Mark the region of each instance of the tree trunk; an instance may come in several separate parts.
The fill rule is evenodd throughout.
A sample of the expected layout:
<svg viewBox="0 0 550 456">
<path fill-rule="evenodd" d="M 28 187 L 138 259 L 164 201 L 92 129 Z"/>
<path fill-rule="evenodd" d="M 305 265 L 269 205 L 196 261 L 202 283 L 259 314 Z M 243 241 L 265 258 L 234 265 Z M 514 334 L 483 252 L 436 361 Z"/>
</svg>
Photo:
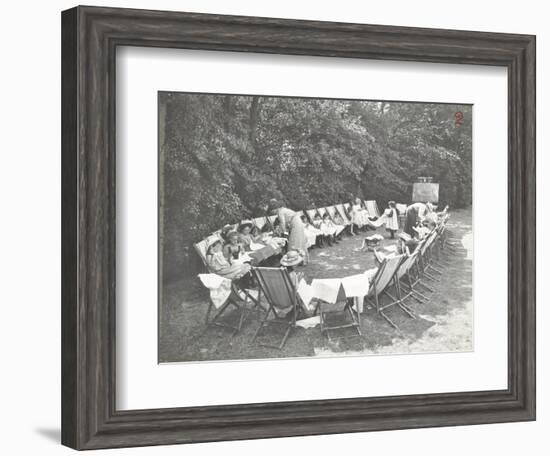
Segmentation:
<svg viewBox="0 0 550 456">
<path fill-rule="evenodd" d="M 261 105 L 258 96 L 253 96 L 250 106 L 249 115 L 249 142 L 254 156 L 257 156 L 257 143 L 256 139 L 257 127 L 260 113 L 261 109 Z"/>
</svg>

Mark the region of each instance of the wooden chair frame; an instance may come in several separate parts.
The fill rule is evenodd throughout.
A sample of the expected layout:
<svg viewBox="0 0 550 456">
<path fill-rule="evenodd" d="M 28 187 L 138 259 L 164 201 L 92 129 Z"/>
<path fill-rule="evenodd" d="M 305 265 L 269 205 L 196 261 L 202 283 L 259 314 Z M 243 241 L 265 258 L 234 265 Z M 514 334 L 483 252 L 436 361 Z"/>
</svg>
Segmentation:
<svg viewBox="0 0 550 456">
<path fill-rule="evenodd" d="M 239 285 L 239 279 L 231 281 L 231 294 L 226 302 L 217 310 L 209 296 L 209 304 L 205 320 L 206 327 L 201 334 L 203 334 L 209 327 L 214 326 L 231 328 L 235 330 L 232 336 L 238 333 L 241 329 L 246 317 L 248 303 L 252 301 L 254 309 L 260 305 L 261 297 L 261 290 L 258 290 L 258 296 L 254 297 L 247 289 Z M 235 307 L 241 310 L 238 327 L 220 322 L 219 319 L 230 307 Z M 201 260 L 203 264 L 204 271 L 208 273 L 213 273 L 208 266 L 205 255 L 206 251 L 203 253 L 199 245 L 204 242 L 207 247 L 208 244 L 206 239 L 192 245 L 194 248 Z M 244 297 L 242 304 L 236 300 L 241 300 L 241 292 Z M 214 311 L 215 314 L 210 321 L 210 314 Z"/>
<path fill-rule="evenodd" d="M 337 211 L 344 221 L 346 225 L 350 225 L 352 224 L 351 219 L 343 204 L 338 204 L 334 206 L 336 211 Z"/>
<path fill-rule="evenodd" d="M 311 224 L 313 224 L 315 215 L 318 215 L 318 211 L 317 208 L 313 208 L 315 209 L 307 209 L 304 211 L 306 215 L 310 221 Z"/>
<path fill-rule="evenodd" d="M 260 325 L 254 335 L 252 342 L 255 342 L 263 329 L 271 325 L 279 325 L 286 326 L 285 332 L 279 344 L 270 344 L 261 342 L 257 344 L 262 346 L 281 350 L 284 346 L 289 336 L 292 329 L 296 327 L 296 318 L 298 310 L 298 296 L 296 287 L 292 282 L 291 278 L 286 268 L 272 268 L 252 267 L 252 273 L 258 283 L 259 287 L 268 304 L 268 308 L 260 322 Z M 293 312 L 292 318 L 290 321 L 286 318 L 286 314 L 282 317 L 277 310 L 279 308 L 275 303 L 275 299 L 271 292 L 266 279 L 262 273 L 265 270 L 273 271 L 277 270 L 280 271 L 284 289 L 287 291 L 290 305 L 286 307 L 291 307 L 290 311 Z M 273 315 L 274 319 L 269 320 L 270 315 Z"/>
<path fill-rule="evenodd" d="M 268 222 L 266 217 L 256 217 L 251 220 L 256 228 L 261 231 L 265 226 Z M 263 220 L 263 224 L 262 222 Z"/>
<path fill-rule="evenodd" d="M 354 312 L 353 307 L 353 302 L 351 298 L 348 298 L 342 310 L 334 310 L 324 311 L 323 308 L 324 304 L 320 303 L 317 308 L 320 318 L 320 326 L 322 334 L 326 334 L 328 339 L 332 341 L 330 331 L 334 331 L 340 329 L 351 328 L 355 328 L 358 336 L 362 336 L 360 316 L 358 312 Z M 330 325 L 327 318 L 328 315 L 334 315 L 337 314 L 342 314 L 349 317 L 350 321 L 344 324 Z"/>
<path fill-rule="evenodd" d="M 399 331 L 399 327 L 386 315 L 385 310 L 396 305 L 409 316 L 414 319 L 416 318 L 414 312 L 408 305 L 403 302 L 397 278 L 397 272 L 400 266 L 405 259 L 405 255 L 400 255 L 390 258 L 385 258 L 379 268 L 372 280 L 369 288 L 369 292 L 364 299 L 376 308 L 377 313 L 381 316 L 393 327 Z M 380 286 L 379 282 L 386 272 L 386 270 L 395 261 L 395 262 L 386 283 Z M 381 296 L 386 296 L 391 300 L 383 305 L 381 301 Z M 393 286 L 395 289 L 395 296 L 391 294 L 389 290 Z"/>
<path fill-rule="evenodd" d="M 209 297 L 209 304 L 205 319 L 205 327 L 199 336 L 202 336 L 209 328 L 216 327 L 227 328 L 233 330 L 231 338 L 240 332 L 248 314 L 248 310 L 246 306 L 248 301 L 246 300 L 241 303 L 237 300 L 237 296 L 235 284 L 232 280 L 231 288 L 231 292 L 226 301 L 221 307 L 217 309 L 211 299 Z M 232 306 L 240 312 L 239 316 L 238 323 L 235 325 L 221 321 L 221 318 Z M 215 311 L 214 317 L 210 318 L 212 311 Z"/>
</svg>

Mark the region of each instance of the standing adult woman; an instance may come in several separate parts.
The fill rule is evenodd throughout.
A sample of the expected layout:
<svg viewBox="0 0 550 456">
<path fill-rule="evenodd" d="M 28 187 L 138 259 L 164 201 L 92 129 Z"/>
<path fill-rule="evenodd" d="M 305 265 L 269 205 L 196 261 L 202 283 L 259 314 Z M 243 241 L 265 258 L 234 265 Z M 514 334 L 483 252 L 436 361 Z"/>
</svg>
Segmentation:
<svg viewBox="0 0 550 456">
<path fill-rule="evenodd" d="M 406 223 L 405 221 L 404 231 L 411 236 L 415 235 L 413 228 L 417 226 L 431 210 L 430 206 L 424 203 L 420 202 L 416 202 L 408 206 L 406 212 Z"/>
<path fill-rule="evenodd" d="M 296 250 L 304 256 L 304 264 L 308 264 L 307 237 L 306 239 L 305 227 L 298 213 L 284 206 L 277 199 L 270 199 L 268 207 L 268 211 L 270 214 L 277 215 L 282 231 L 289 233 L 288 239 L 287 250 Z"/>
</svg>

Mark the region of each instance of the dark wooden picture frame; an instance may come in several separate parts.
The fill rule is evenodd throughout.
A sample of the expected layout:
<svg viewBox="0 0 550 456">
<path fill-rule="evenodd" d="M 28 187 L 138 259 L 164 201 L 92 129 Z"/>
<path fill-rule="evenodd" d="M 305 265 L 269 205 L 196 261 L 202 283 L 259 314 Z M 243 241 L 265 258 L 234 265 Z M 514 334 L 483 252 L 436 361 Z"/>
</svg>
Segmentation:
<svg viewBox="0 0 550 456">
<path fill-rule="evenodd" d="M 276 437 L 535 420 L 535 36 L 397 27 L 91 7 L 78 7 L 62 12 L 62 443 L 76 449 L 87 449 Z M 256 404 L 122 411 L 115 408 L 115 231 L 115 53 L 117 45 L 250 52 L 501 66 L 508 68 L 508 212 L 508 388 L 504 390 Z"/>
</svg>

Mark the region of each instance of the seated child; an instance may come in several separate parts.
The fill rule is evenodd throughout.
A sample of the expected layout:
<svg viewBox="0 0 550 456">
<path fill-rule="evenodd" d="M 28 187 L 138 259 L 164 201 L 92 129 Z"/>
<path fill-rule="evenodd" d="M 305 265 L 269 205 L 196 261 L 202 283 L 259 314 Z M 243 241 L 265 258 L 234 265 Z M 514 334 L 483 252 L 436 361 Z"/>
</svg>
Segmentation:
<svg viewBox="0 0 550 456">
<path fill-rule="evenodd" d="M 322 232 L 320 229 L 316 228 L 311 224 L 309 222 L 306 216 L 302 214 L 301 219 L 304 225 L 305 234 L 308 248 L 312 246 L 320 247 L 322 239 Z"/>
<path fill-rule="evenodd" d="M 354 235 L 355 226 L 358 232 L 361 229 L 369 226 L 369 214 L 362 206 L 360 198 L 355 198 L 350 201 L 350 214 L 352 223 L 351 228 L 351 234 Z"/>
<path fill-rule="evenodd" d="M 225 257 L 229 264 L 244 263 L 243 258 L 245 254 L 245 249 L 243 245 L 240 241 L 240 237 L 238 231 L 232 231 L 227 234 L 228 241 L 223 248 L 223 253 Z"/>
<path fill-rule="evenodd" d="M 338 227 L 342 227 L 342 231 L 348 230 L 349 234 L 351 234 L 352 227 L 353 225 L 352 224 L 348 225 L 346 223 L 339 212 L 335 212 L 332 218 L 334 222 Z"/>
<path fill-rule="evenodd" d="M 224 243 L 228 242 L 228 234 L 233 231 L 234 231 L 234 226 L 229 224 L 225 224 L 221 230 L 221 234 L 220 235 Z"/>
<path fill-rule="evenodd" d="M 319 246 L 321 247 L 327 244 L 332 247 L 331 235 L 327 232 L 331 230 L 326 227 L 323 223 L 323 220 L 319 214 L 316 214 L 313 219 L 313 224 L 314 228 L 315 228 L 321 232 Z"/>
<path fill-rule="evenodd" d="M 238 229 L 240 236 L 240 242 L 244 247 L 246 251 L 251 251 L 261 249 L 264 245 L 259 243 L 261 236 L 253 233 L 253 225 L 251 221 L 246 221 L 241 223 Z"/>
<path fill-rule="evenodd" d="M 331 219 L 328 213 L 324 213 L 321 224 L 321 230 L 323 234 L 327 238 L 329 246 L 331 246 L 333 242 L 338 243 L 341 237 L 344 227 L 337 227 Z"/>
<path fill-rule="evenodd" d="M 322 223 L 322 219 L 320 215 L 319 214 L 315 214 L 315 215 L 313 218 L 313 226 L 318 229 L 320 229 L 321 223 Z"/>
<path fill-rule="evenodd" d="M 208 267 L 212 273 L 214 273 L 231 280 L 235 279 L 239 279 L 249 273 L 251 266 L 246 263 L 239 263 L 231 264 L 224 255 L 222 249 L 222 243 L 221 239 L 217 239 L 208 247 L 206 255 L 206 260 Z"/>
</svg>

